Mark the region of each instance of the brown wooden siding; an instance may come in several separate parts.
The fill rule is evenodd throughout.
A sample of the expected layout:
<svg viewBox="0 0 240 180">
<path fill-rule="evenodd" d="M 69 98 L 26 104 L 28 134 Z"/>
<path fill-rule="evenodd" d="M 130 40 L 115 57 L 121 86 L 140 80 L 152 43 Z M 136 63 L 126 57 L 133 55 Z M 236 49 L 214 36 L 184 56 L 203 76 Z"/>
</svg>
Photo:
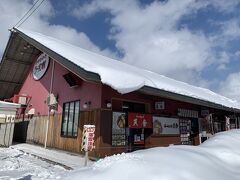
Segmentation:
<svg viewBox="0 0 240 180">
<path fill-rule="evenodd" d="M 61 134 L 62 114 L 57 114 L 50 117 L 49 126 L 47 146 L 50 147 L 74 152 L 78 153 L 82 153 L 81 151 L 82 133 L 84 124 L 92 124 L 96 126 L 95 137 L 95 149 L 91 152 L 89 152 L 89 156 L 94 157 L 103 157 L 114 154 L 125 152 L 127 152 L 127 146 L 115 147 L 111 146 L 112 140 L 112 111 L 110 110 L 96 109 L 98 110 L 80 112 L 80 121 L 78 129 L 78 135 L 76 138 L 62 137 Z M 39 117 L 36 117 L 30 120 L 29 124 L 27 137 L 27 141 L 36 143 L 40 144 L 44 144 L 47 116 L 43 116 Z M 145 148 L 155 147 L 160 146 L 168 146 L 171 144 L 180 144 L 180 136 L 152 136 L 152 129 L 145 130 Z M 198 139 L 194 140 L 198 142 Z"/>
<path fill-rule="evenodd" d="M 100 114 L 100 110 L 96 110 L 92 111 L 88 111 L 82 112 L 80 114 L 80 121 L 78 129 L 78 135 L 76 138 L 64 137 L 61 136 L 61 126 L 62 116 L 61 114 L 57 114 L 53 116 L 50 116 L 49 126 L 48 133 L 48 137 L 47 146 L 65 150 L 75 152 L 81 153 L 81 147 L 82 135 L 83 125 L 86 124 L 92 124 L 96 125 L 95 141 L 95 145 L 98 146 L 99 142 L 99 130 Z M 28 128 L 27 141 L 29 142 L 33 142 L 39 144 L 44 144 L 45 136 L 46 122 L 48 117 L 46 116 L 39 116 L 41 117 L 36 117 L 30 120 Z"/>
</svg>

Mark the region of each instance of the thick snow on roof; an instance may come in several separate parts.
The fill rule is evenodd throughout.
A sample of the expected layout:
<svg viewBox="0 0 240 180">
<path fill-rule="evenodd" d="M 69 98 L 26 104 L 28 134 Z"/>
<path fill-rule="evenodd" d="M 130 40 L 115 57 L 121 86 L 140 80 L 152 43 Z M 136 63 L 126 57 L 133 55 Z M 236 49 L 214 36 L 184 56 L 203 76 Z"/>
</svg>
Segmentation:
<svg viewBox="0 0 240 180">
<path fill-rule="evenodd" d="M 202 88 L 193 86 L 183 82 L 177 81 L 159 74 L 135 67 L 130 65 L 89 51 L 54 38 L 35 32 L 30 31 L 22 29 L 17 29 L 31 38 L 37 41 L 43 45 L 87 71 L 99 74 L 102 82 L 103 83 L 108 85 L 122 94 L 131 92 L 139 89 L 146 86 L 179 94 L 188 96 L 222 105 L 227 107 L 240 109 L 240 104 L 235 101 L 215 93 L 207 89 Z"/>
<path fill-rule="evenodd" d="M 0 102 L 0 109 L 3 108 L 8 108 L 13 109 L 20 108 L 21 105 L 20 104 L 12 103 L 1 101 Z"/>
<path fill-rule="evenodd" d="M 132 153 L 110 156 L 98 161 L 88 168 L 82 169 L 70 173 L 64 178 L 73 180 L 77 179 L 100 180 L 127 180 L 131 179 L 144 180 L 216 180 L 239 180 L 240 174 L 240 155 L 239 151 L 240 145 L 240 129 L 236 130 L 233 130 L 216 134 L 216 135 L 208 140 L 200 146 L 191 146 L 181 145 L 165 147 L 161 147 L 137 151 Z"/>
</svg>

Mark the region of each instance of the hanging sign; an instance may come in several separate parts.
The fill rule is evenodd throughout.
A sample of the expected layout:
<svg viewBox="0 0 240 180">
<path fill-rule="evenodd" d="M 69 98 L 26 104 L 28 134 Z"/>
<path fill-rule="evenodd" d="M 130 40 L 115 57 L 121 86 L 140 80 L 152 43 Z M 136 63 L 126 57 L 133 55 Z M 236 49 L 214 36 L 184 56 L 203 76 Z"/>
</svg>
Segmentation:
<svg viewBox="0 0 240 180">
<path fill-rule="evenodd" d="M 47 54 L 43 53 L 37 58 L 37 59 L 33 67 L 32 74 L 35 81 L 36 79 L 36 81 L 41 79 L 47 70 L 49 63 L 49 56 Z"/>
<path fill-rule="evenodd" d="M 171 134 L 178 134 L 180 133 L 179 128 L 179 119 L 174 118 L 170 118 L 162 117 L 153 116 L 153 133 L 154 135 Z"/>
<path fill-rule="evenodd" d="M 151 114 L 147 114 L 133 113 L 128 113 L 128 127 L 131 128 L 152 128 L 152 116 Z"/>
<path fill-rule="evenodd" d="M 84 125 L 82 140 L 81 150 L 84 151 L 92 151 L 94 148 L 94 139 L 95 133 L 94 135 L 95 131 L 95 125 Z"/>
</svg>

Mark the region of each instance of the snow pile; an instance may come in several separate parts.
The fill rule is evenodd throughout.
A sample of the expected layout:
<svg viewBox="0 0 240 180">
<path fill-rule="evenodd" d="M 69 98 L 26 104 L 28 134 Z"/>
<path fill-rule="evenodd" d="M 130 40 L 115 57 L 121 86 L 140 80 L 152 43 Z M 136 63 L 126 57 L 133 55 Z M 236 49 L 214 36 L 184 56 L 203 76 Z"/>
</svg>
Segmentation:
<svg viewBox="0 0 240 180">
<path fill-rule="evenodd" d="M 209 180 L 239 180 L 240 174 L 240 130 L 231 130 L 231 131 L 219 133 L 214 136 L 200 146 L 185 146 L 183 145 L 175 146 L 154 148 L 145 150 L 138 151 L 131 153 L 111 156 L 97 162 L 92 166 L 88 168 L 78 170 L 69 174 L 69 175 L 64 178 L 74 180 L 74 179 L 103 180 L 126 180 L 130 179 L 145 180 Z"/>
<path fill-rule="evenodd" d="M 78 66 L 90 72 L 96 73 L 100 76 L 102 83 L 106 84 L 110 86 L 114 89 L 123 94 L 138 90 L 143 87 L 146 86 L 179 94 L 184 95 L 211 102 L 232 108 L 236 108 L 240 109 L 240 104 L 232 100 L 217 94 L 207 89 L 197 87 L 178 81 L 174 80 L 158 74 L 142 69 L 109 58 L 89 51 L 85 50 L 81 48 L 64 42 L 54 38 L 43 35 L 39 33 L 21 29 L 17 29 L 29 37 L 37 41 L 46 47 L 72 62 Z"/>
</svg>

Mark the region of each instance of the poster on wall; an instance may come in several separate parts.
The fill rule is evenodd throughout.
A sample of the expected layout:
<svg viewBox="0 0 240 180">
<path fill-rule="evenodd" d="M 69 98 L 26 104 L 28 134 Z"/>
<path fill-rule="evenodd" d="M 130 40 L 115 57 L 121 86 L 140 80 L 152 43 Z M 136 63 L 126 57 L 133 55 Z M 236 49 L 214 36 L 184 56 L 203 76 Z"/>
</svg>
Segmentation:
<svg viewBox="0 0 240 180">
<path fill-rule="evenodd" d="M 126 128 L 125 130 L 126 124 L 126 114 L 123 112 L 113 112 L 112 117 L 112 145 L 115 146 L 121 146 L 126 145 Z"/>
<path fill-rule="evenodd" d="M 175 118 L 171 118 L 161 117 L 153 116 L 153 134 L 156 135 L 165 135 L 169 134 L 173 135 L 176 134 L 180 134 L 179 127 L 179 120 Z"/>
</svg>

